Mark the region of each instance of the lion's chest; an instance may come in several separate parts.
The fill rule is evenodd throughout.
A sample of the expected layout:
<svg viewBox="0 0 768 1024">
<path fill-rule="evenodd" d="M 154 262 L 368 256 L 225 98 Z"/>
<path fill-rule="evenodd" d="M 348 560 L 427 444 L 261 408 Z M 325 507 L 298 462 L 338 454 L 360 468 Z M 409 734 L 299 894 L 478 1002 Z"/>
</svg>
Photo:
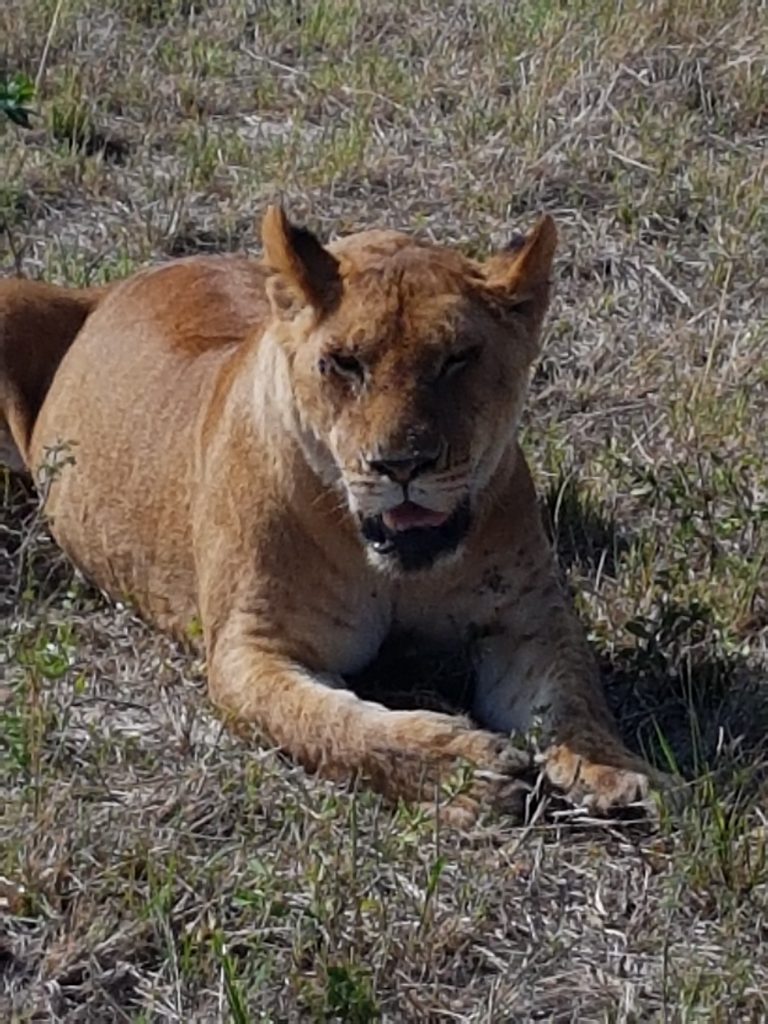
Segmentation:
<svg viewBox="0 0 768 1024">
<path fill-rule="evenodd" d="M 343 595 L 338 591 L 330 601 L 327 595 L 316 603 L 317 618 L 310 628 L 315 637 L 322 636 L 320 662 L 332 672 L 354 675 L 373 663 L 384 643 L 402 635 L 419 636 L 426 647 L 444 651 L 468 650 L 479 635 L 488 629 L 496 629 L 513 608 L 520 612 L 522 603 L 512 574 L 499 569 L 495 558 L 492 563 L 476 565 L 477 572 L 454 574 L 447 573 L 438 578 L 418 577 L 382 580 L 381 584 L 346 588 Z"/>
<path fill-rule="evenodd" d="M 345 595 L 345 600 L 335 605 L 327 603 L 322 613 L 323 623 L 318 622 L 314 632 L 316 645 L 321 648 L 320 661 L 326 665 L 330 671 L 346 675 L 359 672 L 373 661 L 391 629 L 391 606 L 388 595 L 371 588 Z"/>
</svg>

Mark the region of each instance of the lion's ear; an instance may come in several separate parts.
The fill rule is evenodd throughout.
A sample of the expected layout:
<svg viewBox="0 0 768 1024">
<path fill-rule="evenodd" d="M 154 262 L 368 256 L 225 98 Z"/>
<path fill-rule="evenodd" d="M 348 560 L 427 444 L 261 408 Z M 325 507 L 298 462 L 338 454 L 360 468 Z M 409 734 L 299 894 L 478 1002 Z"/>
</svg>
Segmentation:
<svg viewBox="0 0 768 1024">
<path fill-rule="evenodd" d="M 491 257 L 485 264 L 483 268 L 487 286 L 496 299 L 508 307 L 521 306 L 532 303 L 543 316 L 548 300 L 552 263 L 557 244 L 557 231 L 552 216 L 544 215 L 524 238 L 518 238 L 510 248 Z"/>
<path fill-rule="evenodd" d="M 327 313 L 337 304 L 341 294 L 341 282 L 337 261 L 309 230 L 291 223 L 281 207 L 272 205 L 267 208 L 262 221 L 263 261 L 277 277 L 268 292 L 275 312 L 282 317 L 290 316 L 306 305 L 311 305 L 318 313 Z"/>
</svg>

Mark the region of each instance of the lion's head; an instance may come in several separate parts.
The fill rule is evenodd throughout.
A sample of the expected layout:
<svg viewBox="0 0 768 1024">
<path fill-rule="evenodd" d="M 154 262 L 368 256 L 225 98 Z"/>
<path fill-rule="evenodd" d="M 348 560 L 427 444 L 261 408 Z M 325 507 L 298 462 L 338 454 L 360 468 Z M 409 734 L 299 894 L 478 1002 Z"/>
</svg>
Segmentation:
<svg viewBox="0 0 768 1024">
<path fill-rule="evenodd" d="M 549 277 L 557 236 L 552 218 L 543 217 L 525 240 L 483 262 L 472 261 L 455 250 L 421 243 L 394 231 L 371 231 L 350 236 L 324 248 L 312 234 L 291 224 L 279 208 L 270 207 L 263 222 L 264 259 L 273 274 L 267 287 L 276 321 L 273 330 L 285 348 L 297 414 L 316 471 L 342 489 L 372 559 L 381 566 L 401 570 L 429 569 L 438 558 L 458 550 L 469 530 L 479 500 L 515 437 L 549 294 Z"/>
</svg>

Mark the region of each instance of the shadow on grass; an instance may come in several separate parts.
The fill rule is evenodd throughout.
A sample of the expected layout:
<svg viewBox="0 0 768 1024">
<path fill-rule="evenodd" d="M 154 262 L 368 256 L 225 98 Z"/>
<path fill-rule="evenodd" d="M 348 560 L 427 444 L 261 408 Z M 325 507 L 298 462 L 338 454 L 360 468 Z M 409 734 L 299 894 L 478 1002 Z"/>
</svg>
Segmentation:
<svg viewBox="0 0 768 1024">
<path fill-rule="evenodd" d="M 683 606 L 662 596 L 649 616 L 631 622 L 636 644 L 599 656 L 610 703 L 629 742 L 646 753 L 663 768 L 671 756 L 682 775 L 692 778 L 710 770 L 728 776 L 730 768 L 752 759 L 756 783 L 766 773 L 768 752 L 768 692 L 762 672 L 740 653 L 726 648 L 708 607 L 695 601 Z"/>
<path fill-rule="evenodd" d="M 442 651 L 431 648 L 416 634 L 404 634 L 391 636 L 382 646 L 375 661 L 358 673 L 347 678 L 347 682 L 357 695 L 365 699 L 378 701 L 393 709 L 402 710 L 429 709 L 451 713 L 468 711 L 472 703 L 474 680 L 469 654 L 458 651 Z"/>
<path fill-rule="evenodd" d="M 694 777 L 720 764 L 727 775 L 727 759 L 742 762 L 751 757 L 757 767 L 768 754 L 768 692 L 762 672 L 724 638 L 709 607 L 700 601 L 676 602 L 661 590 L 650 613 L 627 623 L 627 637 L 596 653 L 608 698 L 627 742 L 663 768 L 671 768 L 670 759 L 685 777 Z M 632 532 L 622 528 L 591 494 L 581 489 L 576 478 L 563 473 L 542 496 L 541 513 L 564 571 L 576 567 L 590 575 L 615 577 L 626 570 L 621 564 L 637 539 Z"/>
<path fill-rule="evenodd" d="M 561 473 L 545 491 L 540 502 L 540 511 L 545 528 L 556 551 L 559 563 L 565 571 L 576 565 L 615 576 L 621 557 L 628 552 L 632 544 L 632 535 L 618 525 L 612 516 L 607 515 L 592 495 L 580 489 L 577 479 L 572 475 Z"/>
</svg>

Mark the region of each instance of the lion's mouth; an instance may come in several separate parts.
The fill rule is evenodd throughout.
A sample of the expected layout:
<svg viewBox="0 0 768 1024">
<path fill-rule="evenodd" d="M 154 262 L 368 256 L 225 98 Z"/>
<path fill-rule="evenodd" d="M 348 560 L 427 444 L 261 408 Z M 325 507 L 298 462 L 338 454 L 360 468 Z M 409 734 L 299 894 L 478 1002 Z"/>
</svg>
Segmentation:
<svg viewBox="0 0 768 1024">
<path fill-rule="evenodd" d="M 449 513 L 438 512 L 424 507 L 410 501 L 406 501 L 386 511 L 382 515 L 383 524 L 390 531 L 399 532 L 411 529 L 434 528 L 444 525 L 449 518 Z"/>
<path fill-rule="evenodd" d="M 470 507 L 467 499 L 451 513 L 441 513 L 407 501 L 380 514 L 361 518 L 360 527 L 363 538 L 378 555 L 390 559 L 406 572 L 430 568 L 438 558 L 455 551 L 467 534 L 470 524 Z"/>
</svg>

